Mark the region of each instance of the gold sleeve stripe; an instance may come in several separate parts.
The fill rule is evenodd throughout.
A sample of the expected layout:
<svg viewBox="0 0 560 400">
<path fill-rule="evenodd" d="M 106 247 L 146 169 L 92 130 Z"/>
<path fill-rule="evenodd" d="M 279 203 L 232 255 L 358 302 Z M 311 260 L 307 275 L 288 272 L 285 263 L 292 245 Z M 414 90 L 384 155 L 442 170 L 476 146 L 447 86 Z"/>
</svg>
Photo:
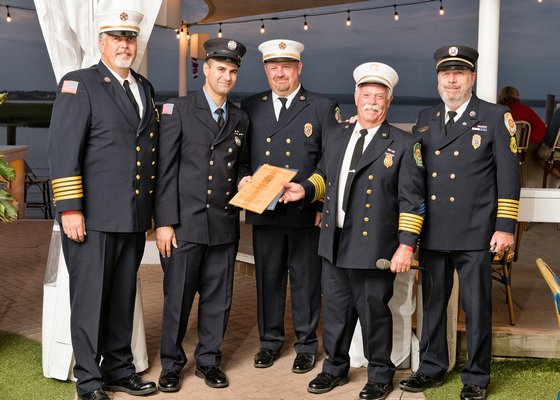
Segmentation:
<svg viewBox="0 0 560 400">
<path fill-rule="evenodd" d="M 321 175 L 317 174 L 313 174 L 312 176 L 308 178 L 308 182 L 309 181 L 314 185 L 315 189 L 315 194 L 313 200 L 314 201 L 320 200 L 324 198 L 324 195 L 326 190 L 324 178 Z"/>
<path fill-rule="evenodd" d="M 59 188 L 63 188 L 71 186 L 80 185 L 82 185 L 82 180 L 77 180 L 75 181 L 70 181 L 61 183 L 57 183 L 52 185 L 53 189 L 54 190 Z"/>
<path fill-rule="evenodd" d="M 505 199 L 498 199 L 497 218 L 508 218 L 516 220 L 518 219 L 519 204 L 519 200 Z"/>
<path fill-rule="evenodd" d="M 53 193 L 55 194 L 64 192 L 77 189 L 82 189 L 82 184 L 75 184 L 71 185 L 54 188 L 53 189 Z"/>
<path fill-rule="evenodd" d="M 421 231 L 423 223 L 424 217 L 413 214 L 407 213 L 400 213 L 399 218 L 399 231 L 407 231 L 419 235 Z"/>
<path fill-rule="evenodd" d="M 53 185 L 64 182 L 71 181 L 82 181 L 82 176 L 73 176 L 69 177 L 66 177 L 54 179 L 53 178 L 52 183 Z"/>
<path fill-rule="evenodd" d="M 83 191 L 77 191 L 73 193 L 69 193 L 61 196 L 55 196 L 54 199 L 55 204 L 57 201 L 75 199 L 80 198 L 84 198 Z"/>
</svg>

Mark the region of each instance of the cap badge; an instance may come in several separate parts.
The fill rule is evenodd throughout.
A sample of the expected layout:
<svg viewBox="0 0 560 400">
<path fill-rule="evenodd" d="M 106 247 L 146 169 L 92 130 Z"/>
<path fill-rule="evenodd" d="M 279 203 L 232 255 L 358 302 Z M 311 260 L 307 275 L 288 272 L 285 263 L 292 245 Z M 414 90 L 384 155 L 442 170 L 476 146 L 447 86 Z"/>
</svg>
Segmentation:
<svg viewBox="0 0 560 400">
<path fill-rule="evenodd" d="M 122 12 L 120 15 L 120 19 L 123 21 L 129 20 L 128 19 L 128 14 L 126 12 Z"/>
<path fill-rule="evenodd" d="M 369 66 L 370 71 L 377 71 L 379 70 L 379 66 L 376 64 L 370 64 L 370 68 Z"/>
<path fill-rule="evenodd" d="M 449 55 L 453 57 L 457 55 L 458 53 L 458 48 L 454 46 L 451 46 L 448 51 Z"/>
<path fill-rule="evenodd" d="M 472 138 L 472 146 L 475 150 L 479 148 L 481 144 L 481 139 L 482 139 L 480 135 L 478 134 L 474 134 Z"/>
<path fill-rule="evenodd" d="M 304 126 L 304 133 L 307 138 L 309 138 L 313 133 L 313 125 L 310 123 L 306 123 Z"/>
<path fill-rule="evenodd" d="M 237 47 L 237 43 L 235 41 L 231 40 L 228 43 L 228 49 L 231 50 L 235 50 Z"/>
<path fill-rule="evenodd" d="M 285 44 L 287 43 L 281 42 L 278 44 L 278 48 L 281 50 L 282 50 L 286 49 L 287 45 Z"/>
</svg>

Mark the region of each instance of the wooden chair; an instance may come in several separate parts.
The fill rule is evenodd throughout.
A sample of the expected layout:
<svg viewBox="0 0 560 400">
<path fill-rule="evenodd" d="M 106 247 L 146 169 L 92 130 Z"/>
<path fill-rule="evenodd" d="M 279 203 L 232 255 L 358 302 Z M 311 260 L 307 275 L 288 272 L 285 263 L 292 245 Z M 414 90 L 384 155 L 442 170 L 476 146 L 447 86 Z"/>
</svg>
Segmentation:
<svg viewBox="0 0 560 400">
<path fill-rule="evenodd" d="M 546 188 L 547 186 L 548 176 L 554 167 L 555 168 L 560 169 L 560 159 L 555 159 L 556 152 L 560 152 L 560 128 L 558 131 L 552 147 L 552 150 L 547 160 L 545 160 L 543 168 L 544 168 L 542 188 Z"/>
<path fill-rule="evenodd" d="M 50 179 L 48 178 L 37 177 L 29 165 L 25 161 L 25 183 L 24 200 L 27 208 L 39 208 L 43 213 L 45 219 L 53 219 L 52 212 L 50 190 Z M 40 197 L 42 201 L 36 201 L 32 202 L 28 201 L 28 191 L 35 187 L 38 188 Z"/>
<path fill-rule="evenodd" d="M 536 261 L 537 266 L 553 294 L 554 306 L 556 313 L 557 321 L 560 328 L 560 279 L 552 270 L 545 261 L 540 258 L 539 257 Z"/>
<path fill-rule="evenodd" d="M 528 147 L 530 138 L 531 130 L 531 126 L 528 121 L 521 120 L 519 121 L 515 121 L 516 127 L 516 136 L 518 153 L 518 157 L 520 169 L 520 174 L 521 186 L 524 186 L 523 172 L 523 168 Z"/>
</svg>

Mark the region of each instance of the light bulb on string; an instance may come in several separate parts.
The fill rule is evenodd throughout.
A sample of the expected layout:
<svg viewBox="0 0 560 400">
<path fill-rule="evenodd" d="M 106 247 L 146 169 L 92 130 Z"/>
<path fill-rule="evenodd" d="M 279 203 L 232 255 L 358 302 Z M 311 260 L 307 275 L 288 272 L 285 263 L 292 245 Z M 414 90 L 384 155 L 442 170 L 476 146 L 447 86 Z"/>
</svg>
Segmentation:
<svg viewBox="0 0 560 400">
<path fill-rule="evenodd" d="M 439 15 L 442 16 L 446 13 L 445 12 L 442 2 L 442 0 L 440 0 L 440 2 Z"/>
<path fill-rule="evenodd" d="M 393 5 L 394 9 L 394 17 L 393 17 L 395 21 L 398 21 L 399 19 L 399 15 L 397 10 L 396 5 Z"/>
<path fill-rule="evenodd" d="M 178 29 L 175 30 L 176 34 L 176 38 L 179 39 L 180 39 L 180 30 Z"/>
<path fill-rule="evenodd" d="M 307 31 L 309 29 L 306 18 L 306 15 L 304 15 L 304 30 Z"/>
<path fill-rule="evenodd" d="M 9 24 L 12 20 L 12 19 L 11 15 L 9 11 L 9 6 L 6 6 L 7 12 L 6 20 Z"/>
<path fill-rule="evenodd" d="M 218 33 L 218 38 L 222 38 L 223 35 L 222 30 L 222 23 L 219 24 L 220 27 Z"/>
<path fill-rule="evenodd" d="M 190 40 L 190 34 L 189 29 L 187 24 L 186 27 L 186 36 L 187 40 Z"/>
<path fill-rule="evenodd" d="M 348 10 L 347 9 L 348 16 L 347 14 L 346 25 L 348 27 L 352 26 L 351 25 L 350 11 Z"/>
<path fill-rule="evenodd" d="M 263 34 L 267 31 L 266 30 L 265 28 L 263 19 L 261 19 L 261 24 L 260 33 Z"/>
</svg>

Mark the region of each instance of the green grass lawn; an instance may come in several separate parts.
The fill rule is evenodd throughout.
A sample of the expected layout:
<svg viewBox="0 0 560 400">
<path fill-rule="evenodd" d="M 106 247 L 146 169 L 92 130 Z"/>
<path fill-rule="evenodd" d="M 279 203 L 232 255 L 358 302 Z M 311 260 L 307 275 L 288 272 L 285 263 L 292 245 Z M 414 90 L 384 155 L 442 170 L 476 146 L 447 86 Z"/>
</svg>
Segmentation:
<svg viewBox="0 0 560 400">
<path fill-rule="evenodd" d="M 488 390 L 488 400 L 556 400 L 560 392 L 560 360 L 556 359 L 510 359 L 506 360 L 493 361 L 491 369 L 491 380 Z M 425 391 L 426 400 L 441 400 L 458 399 L 462 386 L 460 374 L 463 365 L 458 365 L 446 378 L 445 383 L 442 387 Z"/>
<path fill-rule="evenodd" d="M 71 382 L 63 382 L 43 377 L 41 359 L 41 344 L 16 334 L 5 332 L 0 332 L 0 400 L 72 400 L 75 395 L 75 385 Z"/>
</svg>

